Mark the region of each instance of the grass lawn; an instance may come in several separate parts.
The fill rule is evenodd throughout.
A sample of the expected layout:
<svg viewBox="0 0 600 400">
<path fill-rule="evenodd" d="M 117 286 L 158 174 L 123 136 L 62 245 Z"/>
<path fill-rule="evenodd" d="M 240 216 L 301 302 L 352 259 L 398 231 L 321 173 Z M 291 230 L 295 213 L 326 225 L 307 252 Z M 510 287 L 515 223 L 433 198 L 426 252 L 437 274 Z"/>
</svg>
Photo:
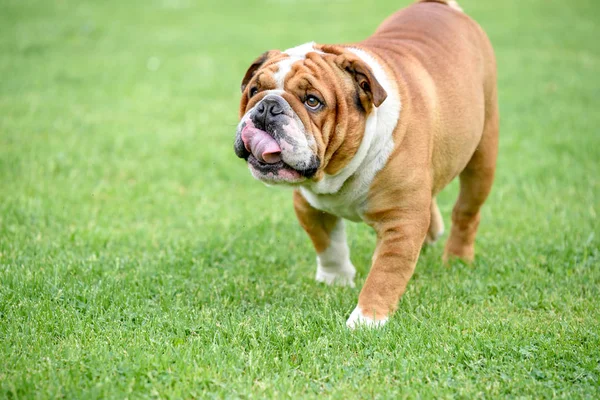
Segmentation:
<svg viewBox="0 0 600 400">
<path fill-rule="evenodd" d="M 350 332 L 344 327 L 368 271 L 375 238 L 368 226 L 348 223 L 352 259 L 358 270 L 357 288 L 331 288 L 314 282 L 315 256 L 309 241 L 295 220 L 289 191 L 255 182 L 232 150 L 241 79 L 249 63 L 265 49 L 290 47 L 310 40 L 327 43 L 356 41 L 370 34 L 382 19 L 410 1 L 382 1 L 366 6 L 364 1 L 254 1 L 130 0 L 126 1 L 0 0 L 0 398 L 189 398 L 193 397 L 270 398 L 433 398 L 600 398 L 600 3 L 591 0 L 461 1 L 462 7 L 479 21 L 491 37 L 498 59 L 502 123 L 500 157 L 494 190 L 484 209 L 474 265 L 455 264 L 449 268 L 441 264 L 443 242 L 424 251 L 397 313 L 383 330 Z M 455 182 L 438 199 L 447 225 L 458 187 Z"/>
</svg>

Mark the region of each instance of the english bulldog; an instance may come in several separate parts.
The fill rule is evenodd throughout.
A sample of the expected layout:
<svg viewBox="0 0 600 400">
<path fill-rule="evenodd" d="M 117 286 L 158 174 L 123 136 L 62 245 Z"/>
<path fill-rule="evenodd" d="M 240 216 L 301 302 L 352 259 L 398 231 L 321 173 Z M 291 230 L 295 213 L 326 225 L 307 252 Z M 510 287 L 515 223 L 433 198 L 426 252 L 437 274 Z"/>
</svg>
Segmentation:
<svg viewBox="0 0 600 400">
<path fill-rule="evenodd" d="M 311 42 L 283 51 L 267 51 L 252 63 L 242 80 L 240 114 L 234 146 L 235 154 L 246 161 L 252 176 L 269 185 L 286 185 L 294 188 L 293 199 L 297 218 L 311 240 L 317 253 L 316 281 L 354 286 L 355 268 L 351 261 L 344 228 L 344 219 L 365 222 L 376 231 L 377 241 L 370 271 L 347 323 L 348 327 L 384 325 L 394 311 L 414 271 L 422 246 L 436 241 L 445 230 L 435 196 L 458 175 L 460 180 L 460 192 L 452 213 L 452 227 L 444 252 L 444 260 L 455 257 L 469 261 L 473 260 L 475 238 L 480 219 L 480 209 L 492 187 L 497 156 L 499 123 L 495 58 L 491 44 L 481 27 L 461 10 L 455 1 L 421 0 L 391 15 L 370 37 L 358 43 L 339 45 L 322 45 Z"/>
</svg>

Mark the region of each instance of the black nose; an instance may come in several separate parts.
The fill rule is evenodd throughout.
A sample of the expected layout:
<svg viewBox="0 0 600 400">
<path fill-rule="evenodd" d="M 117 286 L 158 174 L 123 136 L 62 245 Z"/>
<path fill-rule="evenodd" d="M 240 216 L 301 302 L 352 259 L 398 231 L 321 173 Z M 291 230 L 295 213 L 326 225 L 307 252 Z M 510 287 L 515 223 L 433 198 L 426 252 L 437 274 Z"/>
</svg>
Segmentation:
<svg viewBox="0 0 600 400">
<path fill-rule="evenodd" d="M 260 102 L 255 110 L 255 114 L 256 118 L 266 124 L 269 120 L 278 116 L 284 113 L 284 108 L 279 98 L 275 97 L 267 97 Z"/>
</svg>

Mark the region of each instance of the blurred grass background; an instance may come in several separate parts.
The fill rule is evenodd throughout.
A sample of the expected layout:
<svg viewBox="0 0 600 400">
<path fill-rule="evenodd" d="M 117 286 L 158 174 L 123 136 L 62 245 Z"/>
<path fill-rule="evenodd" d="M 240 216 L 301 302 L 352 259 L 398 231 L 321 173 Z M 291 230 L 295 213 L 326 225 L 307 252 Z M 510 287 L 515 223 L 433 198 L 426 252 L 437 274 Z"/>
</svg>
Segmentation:
<svg viewBox="0 0 600 400">
<path fill-rule="evenodd" d="M 500 396 L 594 398 L 600 393 L 600 247 L 598 214 L 600 193 L 600 78 L 600 4 L 594 1 L 459 1 L 463 8 L 486 29 L 497 52 L 502 123 L 500 157 L 494 190 L 483 211 L 475 266 L 441 266 L 442 243 L 424 252 L 397 314 L 384 331 L 348 333 L 344 326 L 369 267 L 375 237 L 364 225 L 348 225 L 352 258 L 359 271 L 357 289 L 327 288 L 313 282 L 314 252 L 294 218 L 289 190 L 269 189 L 254 180 L 232 150 L 241 78 L 252 59 L 269 48 L 283 49 L 312 40 L 323 43 L 353 42 L 368 36 L 384 18 L 409 1 L 380 1 L 373 5 L 357 1 L 226 1 L 218 3 L 191 0 L 77 1 L 0 0 L 0 398 L 247 397 L 496 397 Z M 440 196 L 439 202 L 447 224 L 456 193 L 455 183 Z"/>
</svg>

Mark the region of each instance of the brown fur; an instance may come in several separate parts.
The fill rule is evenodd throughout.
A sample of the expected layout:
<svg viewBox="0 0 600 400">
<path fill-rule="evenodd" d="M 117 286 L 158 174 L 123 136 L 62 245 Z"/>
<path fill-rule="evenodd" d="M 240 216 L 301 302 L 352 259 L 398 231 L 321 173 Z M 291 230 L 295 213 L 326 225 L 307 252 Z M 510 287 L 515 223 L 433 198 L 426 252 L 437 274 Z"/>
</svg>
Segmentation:
<svg viewBox="0 0 600 400">
<path fill-rule="evenodd" d="M 394 310 L 414 270 L 420 248 L 432 224 L 439 224 L 439 220 L 432 221 L 432 198 L 455 177 L 460 174 L 461 186 L 460 195 L 452 215 L 452 229 L 444 254 L 445 259 L 456 256 L 469 261 L 473 259 L 475 234 L 479 221 L 479 210 L 490 190 L 493 181 L 497 151 L 498 119 L 495 60 L 491 46 L 484 32 L 466 15 L 442 4 L 415 4 L 386 19 L 373 36 L 358 45 L 385 61 L 398 79 L 403 110 L 395 135 L 396 147 L 387 165 L 378 175 L 371 189 L 367 218 L 378 234 L 378 242 L 371 270 L 359 298 L 359 305 L 366 314 L 383 318 Z"/>
<path fill-rule="evenodd" d="M 490 43 L 482 29 L 465 14 L 447 6 L 445 1 L 426 1 L 415 4 L 392 15 L 367 40 L 351 45 L 372 54 L 396 82 L 402 105 L 398 123 L 393 135 L 395 146 L 386 165 L 376 176 L 371 185 L 364 220 L 377 232 L 377 244 L 370 273 L 360 294 L 358 304 L 365 315 L 381 319 L 394 311 L 414 270 L 424 240 L 432 241 L 443 225 L 435 200 L 436 194 L 454 178 L 460 175 L 460 194 L 452 214 L 452 228 L 444 253 L 444 259 L 458 257 L 471 261 L 474 256 L 474 242 L 480 216 L 479 211 L 489 192 L 493 181 L 497 153 L 499 121 L 497 99 L 495 58 Z M 309 115 L 299 106 L 294 106 L 304 123 L 313 128 L 322 162 L 320 173 L 313 179 L 318 180 L 324 172 L 335 173 L 351 160 L 360 144 L 367 115 L 372 106 L 383 101 L 384 96 L 366 65 L 354 66 L 356 56 L 343 51 L 345 46 L 322 46 L 328 54 L 323 56 L 309 53 L 307 57 L 313 59 L 314 68 L 302 66 L 306 71 L 291 71 L 285 86 L 300 88 L 303 81 L 308 85 L 303 90 L 316 90 L 328 101 L 339 101 L 336 108 L 317 118 Z M 338 218 L 314 209 L 297 191 L 294 196 L 294 205 L 301 224 L 312 240 L 318 253 L 329 245 L 328 235 Z M 366 113 L 351 97 L 357 94 Z M 242 101 L 242 112 L 250 106 Z"/>
</svg>

